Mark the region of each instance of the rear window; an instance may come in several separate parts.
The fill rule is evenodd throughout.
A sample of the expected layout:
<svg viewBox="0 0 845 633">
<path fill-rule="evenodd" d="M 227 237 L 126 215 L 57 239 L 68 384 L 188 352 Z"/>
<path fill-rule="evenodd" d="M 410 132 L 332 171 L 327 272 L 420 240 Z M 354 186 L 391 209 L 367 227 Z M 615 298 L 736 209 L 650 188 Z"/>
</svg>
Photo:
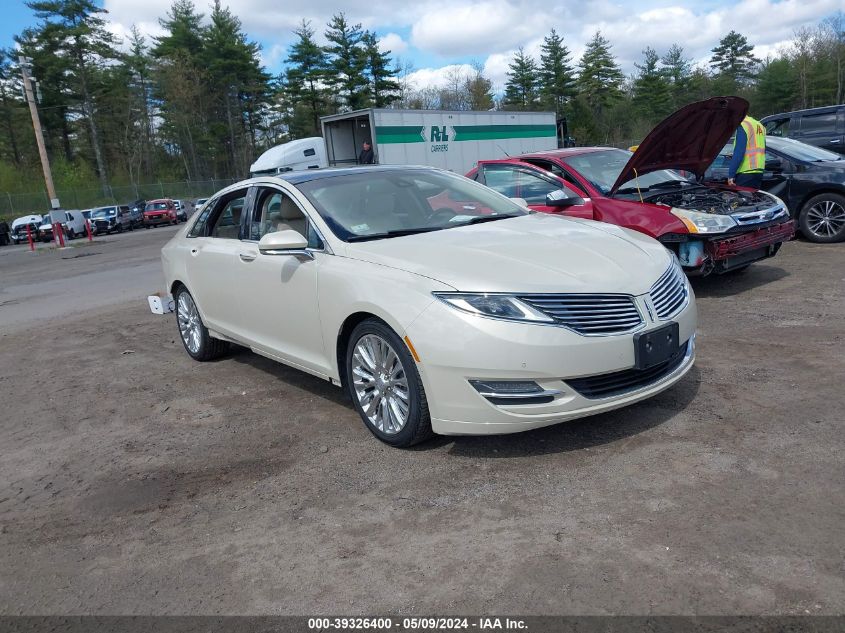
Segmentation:
<svg viewBox="0 0 845 633">
<path fill-rule="evenodd" d="M 146 211 L 166 210 L 169 208 L 167 203 L 161 202 L 151 203 L 146 206 Z"/>
</svg>

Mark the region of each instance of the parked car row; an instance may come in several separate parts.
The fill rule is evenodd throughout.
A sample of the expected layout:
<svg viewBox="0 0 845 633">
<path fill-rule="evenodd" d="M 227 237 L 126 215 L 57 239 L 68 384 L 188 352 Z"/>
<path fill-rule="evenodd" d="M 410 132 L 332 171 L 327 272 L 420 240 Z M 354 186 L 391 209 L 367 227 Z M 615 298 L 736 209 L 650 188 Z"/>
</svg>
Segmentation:
<svg viewBox="0 0 845 633">
<path fill-rule="evenodd" d="M 141 199 L 124 205 L 110 205 L 84 210 L 64 210 L 65 218 L 62 222 L 65 236 L 70 240 L 85 235 L 87 231 L 84 221 L 89 220 L 92 233 L 96 235 L 120 233 L 142 227 L 149 228 L 163 224 L 177 224 L 188 220 L 188 208 L 199 209 L 208 198 L 201 198 L 192 203 L 176 199 L 163 198 L 149 201 Z M 36 241 L 48 242 L 54 239 L 50 213 L 43 215 L 34 214 L 17 218 L 9 225 L 0 222 L 0 245 L 7 243 L 21 244 L 28 242 L 28 234 Z"/>
</svg>

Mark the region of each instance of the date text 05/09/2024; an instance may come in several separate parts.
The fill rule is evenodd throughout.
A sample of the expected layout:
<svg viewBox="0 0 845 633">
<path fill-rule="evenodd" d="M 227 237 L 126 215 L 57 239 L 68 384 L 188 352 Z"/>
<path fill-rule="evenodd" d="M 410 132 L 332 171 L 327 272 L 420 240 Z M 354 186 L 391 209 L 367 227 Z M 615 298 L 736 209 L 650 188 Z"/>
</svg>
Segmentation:
<svg viewBox="0 0 845 633">
<path fill-rule="evenodd" d="M 400 620 L 384 617 L 321 617 L 323 618 L 308 618 L 308 629 L 314 631 L 345 630 L 396 631 L 476 630 L 482 631 L 491 630 L 504 630 L 527 631 L 527 625 L 525 621 L 518 618 L 494 617 L 478 617 L 474 618 L 458 617 L 405 617 Z"/>
</svg>

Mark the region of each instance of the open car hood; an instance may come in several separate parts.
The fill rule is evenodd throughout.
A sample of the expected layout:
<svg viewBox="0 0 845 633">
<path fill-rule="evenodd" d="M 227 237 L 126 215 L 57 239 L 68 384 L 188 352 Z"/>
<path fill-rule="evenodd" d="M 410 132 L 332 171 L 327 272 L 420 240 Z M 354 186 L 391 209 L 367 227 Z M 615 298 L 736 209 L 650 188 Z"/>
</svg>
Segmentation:
<svg viewBox="0 0 845 633">
<path fill-rule="evenodd" d="M 664 169 L 677 169 L 693 173 L 702 178 L 706 170 L 735 132 L 748 111 L 749 103 L 745 99 L 734 96 L 712 98 L 687 105 L 679 109 L 655 126 L 642 142 L 622 170 L 609 193 L 613 195 L 621 185 L 640 175 Z"/>
</svg>

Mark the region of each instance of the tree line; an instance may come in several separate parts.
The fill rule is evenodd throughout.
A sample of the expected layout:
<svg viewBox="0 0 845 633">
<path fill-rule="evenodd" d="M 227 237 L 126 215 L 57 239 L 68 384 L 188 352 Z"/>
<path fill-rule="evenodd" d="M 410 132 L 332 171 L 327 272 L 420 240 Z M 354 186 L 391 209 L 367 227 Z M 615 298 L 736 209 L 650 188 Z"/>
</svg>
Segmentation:
<svg viewBox="0 0 845 633">
<path fill-rule="evenodd" d="M 650 46 L 645 48 L 633 74 L 626 77 L 612 51 L 611 43 L 597 31 L 589 42 L 581 58 L 576 63 L 563 39 L 554 29 L 544 38 L 538 61 L 519 48 L 510 62 L 501 108 L 515 110 L 551 110 L 567 117 L 570 132 L 580 142 L 610 144 L 641 139 L 657 122 L 683 105 L 715 95 L 739 95 L 749 100 L 751 114 L 759 117 L 779 112 L 845 102 L 845 16 L 841 11 L 814 26 L 799 28 L 790 44 L 774 56 L 761 60 L 753 54 L 754 47 L 744 35 L 732 30 L 718 42 L 706 64 L 695 65 L 679 43 L 659 52 Z"/>
<path fill-rule="evenodd" d="M 43 189 L 28 109 L 22 96 L 19 56 L 24 56 L 37 83 L 38 107 L 57 186 L 63 189 L 180 180 L 222 179 L 246 175 L 250 164 L 264 149 L 286 140 L 319 134 L 322 115 L 368 107 L 465 110 L 551 110 L 566 118 L 578 144 L 618 143 L 641 138 L 659 119 L 686 103 L 718 94 L 738 94 L 749 99 L 755 115 L 842 102 L 845 95 L 845 35 L 842 12 L 797 32 L 791 44 L 775 56 L 760 61 L 746 37 L 731 30 L 713 49 L 709 64 L 695 65 L 678 43 L 660 52 L 647 46 L 633 74 L 625 76 L 607 38 L 596 32 L 579 60 L 574 59 L 563 37 L 554 30 L 545 37 L 537 60 L 521 48 L 511 58 L 505 87 L 494 86 L 479 63 L 452 66 L 442 87 L 414 85 L 413 66 L 383 49 L 377 35 L 339 12 L 320 29 L 305 20 L 296 29 L 280 74 L 273 76 L 262 64 L 260 46 L 247 36 L 238 17 L 218 0 L 212 0 L 207 16 L 190 0 L 175 0 L 160 22 L 162 35 L 147 39 L 134 26 L 123 44 L 108 30 L 104 11 L 92 0 L 28 0 L 38 23 L 15 36 L 16 50 L 0 50 L 0 193 Z"/>
</svg>

